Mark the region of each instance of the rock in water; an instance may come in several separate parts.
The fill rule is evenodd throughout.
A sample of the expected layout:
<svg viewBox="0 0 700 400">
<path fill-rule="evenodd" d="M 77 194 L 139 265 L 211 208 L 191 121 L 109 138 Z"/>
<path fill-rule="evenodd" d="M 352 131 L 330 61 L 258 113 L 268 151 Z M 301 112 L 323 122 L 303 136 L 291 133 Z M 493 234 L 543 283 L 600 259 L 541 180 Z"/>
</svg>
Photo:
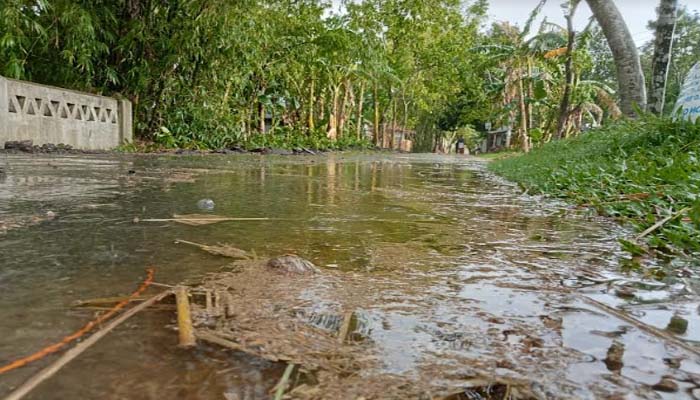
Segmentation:
<svg viewBox="0 0 700 400">
<path fill-rule="evenodd" d="M 202 210 L 212 210 L 215 208 L 215 204 L 213 200 L 211 199 L 202 199 L 197 202 L 197 207 Z"/>
<path fill-rule="evenodd" d="M 9 141 L 5 142 L 4 148 L 7 149 L 17 150 L 25 152 L 31 152 L 33 148 L 33 141 L 31 140 L 21 140 L 19 141 Z"/>
<path fill-rule="evenodd" d="M 317 268 L 313 263 L 298 256 L 290 254 L 270 259 L 267 263 L 268 268 L 276 272 L 288 274 L 315 274 L 319 272 Z"/>
<path fill-rule="evenodd" d="M 678 384 L 670 377 L 664 376 L 659 383 L 652 386 L 652 389 L 663 392 L 671 393 L 676 392 L 679 390 Z"/>
</svg>

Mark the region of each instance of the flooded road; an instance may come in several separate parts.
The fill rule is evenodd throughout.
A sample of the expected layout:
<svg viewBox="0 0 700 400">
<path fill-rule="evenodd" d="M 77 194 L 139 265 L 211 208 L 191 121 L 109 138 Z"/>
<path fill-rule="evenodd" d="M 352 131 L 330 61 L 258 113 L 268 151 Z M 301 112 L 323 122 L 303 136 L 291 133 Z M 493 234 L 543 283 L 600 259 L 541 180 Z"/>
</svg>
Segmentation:
<svg viewBox="0 0 700 400">
<path fill-rule="evenodd" d="M 700 398 L 700 366 L 697 355 L 654 333 L 656 329 L 691 346 L 700 339 L 698 299 L 689 283 L 693 276 L 669 277 L 661 282 L 645 278 L 641 272 L 624 272 L 627 262 L 616 241 L 628 232 L 611 222 L 547 199 L 530 196 L 487 172 L 484 163 L 475 159 L 428 155 L 334 154 L 316 157 L 234 156 L 98 156 L 84 157 L 0 156 L 7 174 L 0 177 L 0 362 L 4 364 L 56 341 L 79 328 L 97 311 L 74 308 L 75 301 L 128 294 L 143 280 L 147 266 L 155 267 L 158 283 L 194 282 L 226 265 L 225 260 L 174 242 L 178 239 L 207 244 L 228 243 L 260 255 L 299 254 L 329 273 L 351 276 L 363 284 L 329 290 L 326 284 L 308 288 L 303 296 L 315 304 L 306 315 L 322 313 L 336 302 L 357 303 L 357 332 L 378 354 L 379 366 L 370 376 L 392 375 L 456 390 L 476 379 L 520 382 L 540 398 Z M 195 351 L 178 350 L 172 310 L 153 309 L 128 321 L 29 395 L 34 399 L 266 399 L 286 366 L 204 344 Z M 227 217 L 271 218 L 265 221 L 233 221 L 201 226 L 142 220 L 171 218 L 175 214 L 202 213 L 197 204 L 202 198 L 215 201 L 214 214 Z M 52 360 L 55 356 L 0 376 L 0 398 Z"/>
</svg>

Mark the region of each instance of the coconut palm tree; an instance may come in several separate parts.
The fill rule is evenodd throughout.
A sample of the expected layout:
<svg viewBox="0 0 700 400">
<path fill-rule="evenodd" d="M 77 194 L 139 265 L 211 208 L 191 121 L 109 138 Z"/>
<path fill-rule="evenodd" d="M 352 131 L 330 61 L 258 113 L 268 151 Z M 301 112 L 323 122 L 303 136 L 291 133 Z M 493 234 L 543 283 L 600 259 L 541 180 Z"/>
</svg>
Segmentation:
<svg viewBox="0 0 700 400">
<path fill-rule="evenodd" d="M 652 71 L 649 94 L 648 110 L 653 113 L 660 115 L 663 113 L 668 72 L 671 56 L 674 32 L 675 30 L 678 7 L 678 0 L 661 0 L 658 10 L 658 18 L 655 24 L 655 31 L 654 52 L 652 60 Z"/>
<path fill-rule="evenodd" d="M 636 115 L 635 106 L 644 109 L 646 105 L 646 90 L 645 81 L 636 45 L 628 28 L 620 12 L 612 0 L 586 0 L 602 30 L 612 51 L 616 66 L 621 110 L 626 115 L 632 117 Z"/>
</svg>

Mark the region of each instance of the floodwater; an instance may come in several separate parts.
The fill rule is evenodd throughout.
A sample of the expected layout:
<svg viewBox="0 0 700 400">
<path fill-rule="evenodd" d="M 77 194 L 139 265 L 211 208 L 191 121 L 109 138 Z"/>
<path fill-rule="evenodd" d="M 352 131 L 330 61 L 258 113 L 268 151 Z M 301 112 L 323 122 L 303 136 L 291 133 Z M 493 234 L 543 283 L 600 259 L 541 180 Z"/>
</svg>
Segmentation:
<svg viewBox="0 0 700 400">
<path fill-rule="evenodd" d="M 630 234 L 614 223 L 560 203 L 529 195 L 487 172 L 484 162 L 472 158 L 428 155 L 334 154 L 323 156 L 76 156 L 1 155 L 0 164 L 7 172 L 0 180 L 0 365 L 25 356 L 75 331 L 94 316 L 97 310 L 73 307 L 76 301 L 129 294 L 144 280 L 146 267 L 156 267 L 156 281 L 169 284 L 199 282 L 204 274 L 221 270 L 227 261 L 174 241 L 181 239 L 204 244 L 228 243 L 265 257 L 295 252 L 325 270 L 379 282 L 365 296 L 355 332 L 379 354 L 380 372 L 437 383 L 456 390 L 475 376 L 522 382 L 541 398 L 602 398 L 649 399 L 700 398 L 700 360 L 696 354 L 643 327 L 650 326 L 692 346 L 700 340 L 700 318 L 692 271 L 658 281 L 649 278 L 641 271 L 629 271 L 616 239 Z M 286 366 L 204 344 L 193 350 L 178 349 L 173 309 L 162 307 L 142 312 L 111 333 L 31 393 L 31 399 L 266 399 Z M 171 218 L 175 214 L 203 213 L 196 207 L 200 199 L 213 199 L 215 215 L 230 217 L 269 217 L 267 221 L 232 221 L 200 226 L 142 220 Z M 51 357 L 0 376 L 0 398 L 57 357 Z M 310 289 L 304 294 L 322 308 L 335 300 L 333 292 Z M 612 314 L 596 301 L 636 319 L 636 324 Z M 438 369 L 433 361 L 444 360 Z"/>
</svg>

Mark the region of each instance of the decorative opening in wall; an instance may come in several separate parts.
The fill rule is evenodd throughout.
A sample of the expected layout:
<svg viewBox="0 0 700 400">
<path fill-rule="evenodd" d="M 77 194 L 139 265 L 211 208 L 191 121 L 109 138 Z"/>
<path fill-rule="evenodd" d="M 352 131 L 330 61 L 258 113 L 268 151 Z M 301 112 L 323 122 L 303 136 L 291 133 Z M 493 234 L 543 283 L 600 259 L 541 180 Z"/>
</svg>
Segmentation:
<svg viewBox="0 0 700 400">
<path fill-rule="evenodd" d="M 29 98 L 19 95 L 10 95 L 8 101 L 8 112 L 18 114 L 47 117 L 78 120 L 78 121 L 95 122 L 117 124 L 118 120 L 117 111 L 113 109 L 98 106 L 80 105 L 74 103 L 38 98 Z"/>
</svg>

